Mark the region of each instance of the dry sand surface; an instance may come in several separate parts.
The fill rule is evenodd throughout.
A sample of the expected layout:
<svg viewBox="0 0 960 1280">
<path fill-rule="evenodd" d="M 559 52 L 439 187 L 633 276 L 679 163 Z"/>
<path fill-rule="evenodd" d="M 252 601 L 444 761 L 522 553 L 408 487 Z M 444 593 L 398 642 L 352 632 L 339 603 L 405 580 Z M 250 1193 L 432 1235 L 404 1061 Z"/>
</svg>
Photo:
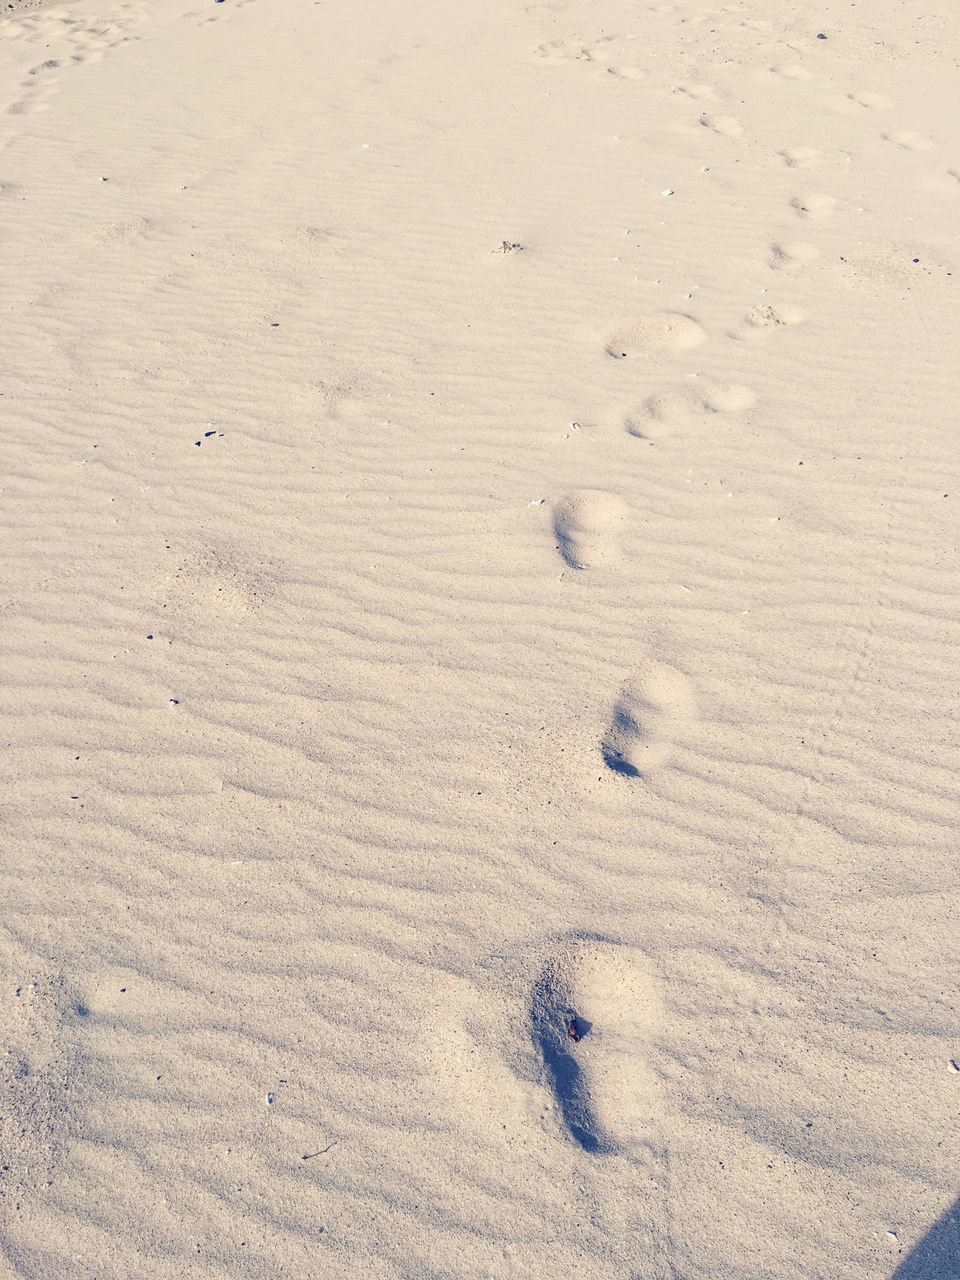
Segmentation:
<svg viewBox="0 0 960 1280">
<path fill-rule="evenodd" d="M 960 624 L 958 402 L 960 387 L 960 21 L 954 0 L 643 2 L 616 0 L 82 0 L 10 11 L 0 25 L 3 757 L 0 979 L 0 1274 L 37 1280 L 480 1280 L 956 1280 L 960 1273 Z"/>
</svg>

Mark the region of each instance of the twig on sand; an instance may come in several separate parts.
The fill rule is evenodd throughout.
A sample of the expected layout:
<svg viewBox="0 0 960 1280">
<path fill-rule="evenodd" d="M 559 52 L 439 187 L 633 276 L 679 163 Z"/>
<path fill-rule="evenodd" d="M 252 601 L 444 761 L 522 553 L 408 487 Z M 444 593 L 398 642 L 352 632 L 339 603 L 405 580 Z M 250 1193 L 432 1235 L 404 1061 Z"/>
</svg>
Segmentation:
<svg viewBox="0 0 960 1280">
<path fill-rule="evenodd" d="M 317 1152 L 305 1154 L 302 1156 L 302 1160 L 306 1161 L 327 1153 L 333 1147 L 337 1145 L 337 1142 L 333 1142 L 325 1148 Z"/>
</svg>

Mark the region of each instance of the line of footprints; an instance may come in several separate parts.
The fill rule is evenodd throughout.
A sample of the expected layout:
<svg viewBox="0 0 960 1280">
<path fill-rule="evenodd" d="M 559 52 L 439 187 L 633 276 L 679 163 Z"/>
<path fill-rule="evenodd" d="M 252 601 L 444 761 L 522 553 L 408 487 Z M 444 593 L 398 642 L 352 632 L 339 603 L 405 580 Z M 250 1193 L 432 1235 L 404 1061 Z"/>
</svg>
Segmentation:
<svg viewBox="0 0 960 1280">
<path fill-rule="evenodd" d="M 654 1054 L 664 1012 L 657 972 L 643 952 L 612 939 L 576 934 L 559 942 L 545 958 L 534 984 L 530 1008 L 532 1038 L 563 1125 L 573 1142 L 590 1155 L 658 1161 L 664 1145 L 659 1129 L 664 1110 Z M 648 782 L 671 764 L 676 746 L 692 728 L 697 716 L 696 694 L 688 676 L 666 663 L 650 661 L 632 675 L 620 692 L 598 747 L 605 766 L 616 775 Z M 617 564 L 619 536 L 629 510 L 622 496 L 604 489 L 578 488 L 561 496 L 552 509 L 552 522 L 558 553 L 570 569 L 587 573 Z M 720 385 L 651 397 L 624 418 L 627 432 L 652 441 L 673 430 L 692 414 L 733 412 L 750 407 L 757 398 L 748 387 Z M 643 319 L 614 334 L 606 344 L 607 355 L 616 361 L 659 351 L 686 351 L 699 346 L 708 336 L 695 318 L 684 313 L 667 313 Z M 778 312 L 748 317 L 748 327 L 761 329 L 786 323 Z"/>
<path fill-rule="evenodd" d="M 42 48 L 49 55 L 27 68 L 17 90 L 17 96 L 6 104 L 6 114 L 21 116 L 48 109 L 52 97 L 65 71 L 72 67 L 99 62 L 109 50 L 135 39 L 132 33 L 133 20 L 144 10 L 142 0 L 134 4 L 128 2 L 107 21 L 81 17 L 59 10 L 25 13 L 10 21 L 4 32 L 5 41 L 25 45 L 25 51 L 34 46 Z M 55 57 L 48 52 L 54 45 L 57 51 Z"/>
<path fill-rule="evenodd" d="M 571 1140 L 591 1155 L 660 1163 L 666 1140 L 660 1131 L 665 1110 L 656 1064 L 656 1044 L 664 1014 L 657 972 L 643 952 L 613 939 L 574 934 L 558 944 L 548 956 L 533 986 L 530 1031 L 560 1118 Z M 681 744 L 693 736 L 698 715 L 696 692 L 688 675 L 670 664 L 651 660 L 639 667 L 623 685 L 598 745 L 605 768 L 637 785 L 651 782 L 671 765 Z M 621 495 L 605 490 L 580 487 L 561 496 L 553 506 L 552 521 L 558 554 L 569 568 L 586 574 L 613 566 L 619 559 L 619 537 L 630 510 Z M 755 392 L 743 385 L 719 384 L 652 396 L 624 418 L 626 432 L 651 441 L 680 428 L 692 415 L 736 413 L 756 404 Z M 706 340 L 706 333 L 694 316 L 677 312 L 647 317 L 614 334 L 605 345 L 609 358 L 619 360 L 652 353 L 692 350 Z M 729 337 L 740 340 L 801 321 L 802 314 L 787 307 L 759 306 L 750 311 Z M 778 246 L 770 266 L 780 270 L 817 252 L 811 247 Z"/>
<path fill-rule="evenodd" d="M 658 975 L 644 953 L 611 939 L 576 934 L 554 946 L 534 983 L 530 1008 L 532 1037 L 567 1133 L 585 1152 L 634 1158 L 663 1151 L 657 1120 L 663 1113 L 654 1055 L 663 1009 Z M 675 760 L 680 745 L 691 737 L 698 714 L 696 692 L 688 675 L 666 663 L 650 661 L 627 680 L 612 708 L 609 722 L 597 745 L 605 766 L 616 775 L 649 783 Z M 618 493 L 580 487 L 561 496 L 553 505 L 552 522 L 558 552 L 567 567 L 584 574 L 616 565 L 620 530 L 628 517 L 628 505 Z M 695 415 L 742 413 L 758 399 L 750 388 L 734 384 L 689 387 L 651 396 L 625 416 L 623 426 L 628 433 L 653 442 L 679 429 Z M 706 342 L 707 334 L 693 314 L 668 312 L 640 319 L 610 336 L 605 352 L 613 360 L 689 351 Z M 760 304 L 750 309 L 728 336 L 737 341 L 758 338 L 802 322 L 805 315 L 794 306 Z M 542 46 L 537 53 L 552 62 L 577 61 L 599 66 L 621 78 L 640 78 L 642 73 L 622 64 L 609 65 L 606 49 L 573 42 Z M 767 266 L 787 279 L 802 273 L 821 256 L 817 245 L 801 240 L 772 243 Z M 812 225 L 831 217 L 840 205 L 832 195 L 813 192 L 795 195 L 790 204 L 798 221 Z M 884 140 L 909 151 L 933 149 L 933 141 L 906 130 L 883 133 Z M 743 133 L 735 118 L 703 113 L 701 125 L 733 139 Z M 779 155 L 789 168 L 806 169 L 816 164 L 820 153 L 798 146 Z M 871 111 L 891 108 L 879 94 L 850 94 L 850 100 Z M 784 78 L 804 78 L 802 68 L 774 68 Z M 705 85 L 685 91 L 692 97 L 713 96 Z"/>
<path fill-rule="evenodd" d="M 675 744 L 697 717 L 696 698 L 689 678 L 671 665 L 650 661 L 627 681 L 612 711 L 611 722 L 599 746 L 605 766 L 616 774 L 649 781 L 672 761 Z M 554 505 L 552 516 L 557 549 L 566 565 L 579 572 L 608 568 L 619 560 L 619 533 L 628 516 L 628 506 L 619 494 L 595 488 L 578 488 L 563 495 Z M 717 384 L 654 395 L 624 417 L 624 428 L 630 434 L 653 441 L 672 431 L 694 414 L 737 413 L 757 403 L 752 389 L 736 384 Z M 694 316 L 676 311 L 643 318 L 614 334 L 605 344 L 608 356 L 616 361 L 653 353 L 691 351 L 708 337 Z M 739 338 L 801 319 L 800 313 L 761 306 L 748 313 L 742 328 L 730 335 Z"/>
</svg>

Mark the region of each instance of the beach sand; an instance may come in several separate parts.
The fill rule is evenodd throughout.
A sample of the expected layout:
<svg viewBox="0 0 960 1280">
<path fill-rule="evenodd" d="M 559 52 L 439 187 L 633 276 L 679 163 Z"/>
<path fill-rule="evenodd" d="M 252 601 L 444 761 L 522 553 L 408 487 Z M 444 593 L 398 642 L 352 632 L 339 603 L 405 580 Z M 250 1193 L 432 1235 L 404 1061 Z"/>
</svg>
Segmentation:
<svg viewBox="0 0 960 1280">
<path fill-rule="evenodd" d="M 9 13 L 0 27 L 0 248 L 2 291 L 3 928 L 0 945 L 0 1271 L 37 1280 L 241 1279 L 954 1280 L 960 1275 L 960 861 L 960 484 L 957 441 L 960 340 L 960 25 L 952 8 L 907 0 L 823 4 L 468 0 L 81 0 Z"/>
</svg>

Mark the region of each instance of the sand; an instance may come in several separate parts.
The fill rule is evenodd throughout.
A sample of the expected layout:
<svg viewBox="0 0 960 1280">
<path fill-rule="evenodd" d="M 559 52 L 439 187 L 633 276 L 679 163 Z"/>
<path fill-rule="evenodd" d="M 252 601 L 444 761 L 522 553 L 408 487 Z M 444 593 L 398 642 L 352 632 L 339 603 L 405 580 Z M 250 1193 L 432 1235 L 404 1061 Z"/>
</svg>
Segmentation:
<svg viewBox="0 0 960 1280">
<path fill-rule="evenodd" d="M 0 1272 L 40 1280 L 547 1278 L 624 1280 L 955 1280 L 960 1274 L 958 535 L 960 129 L 957 13 L 919 0 L 795 3 L 396 0 L 78 0 L 8 13 L 0 27 L 2 362 L 3 929 L 0 950 Z"/>
</svg>

